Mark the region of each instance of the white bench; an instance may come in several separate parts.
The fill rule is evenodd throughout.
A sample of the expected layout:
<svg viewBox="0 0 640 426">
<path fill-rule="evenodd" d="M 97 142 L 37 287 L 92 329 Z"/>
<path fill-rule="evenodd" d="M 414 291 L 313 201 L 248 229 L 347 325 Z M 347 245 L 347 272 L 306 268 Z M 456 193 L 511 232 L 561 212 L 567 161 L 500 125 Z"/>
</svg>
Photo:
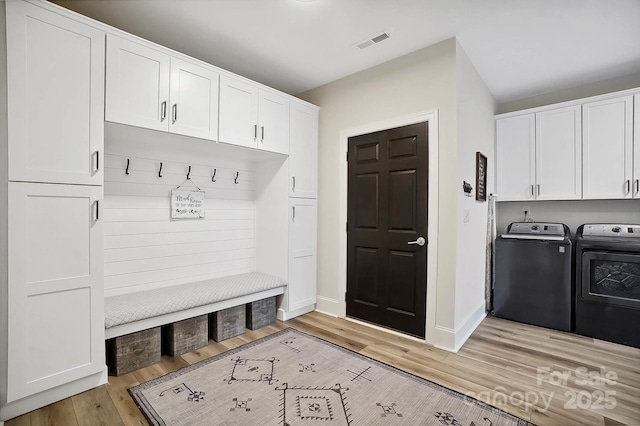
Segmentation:
<svg viewBox="0 0 640 426">
<path fill-rule="evenodd" d="M 262 273 L 252 272 L 191 283 L 109 297 L 105 298 L 105 338 L 109 339 L 214 312 L 240 305 L 283 294 L 287 283 L 283 279 Z"/>
</svg>

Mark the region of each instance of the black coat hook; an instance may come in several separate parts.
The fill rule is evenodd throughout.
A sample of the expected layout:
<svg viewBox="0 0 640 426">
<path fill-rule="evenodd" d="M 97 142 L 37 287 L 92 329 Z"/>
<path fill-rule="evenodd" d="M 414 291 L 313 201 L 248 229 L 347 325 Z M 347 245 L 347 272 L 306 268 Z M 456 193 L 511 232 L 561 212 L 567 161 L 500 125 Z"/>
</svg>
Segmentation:
<svg viewBox="0 0 640 426">
<path fill-rule="evenodd" d="M 191 166 L 189 165 L 188 171 L 186 179 L 189 180 L 190 180 Z"/>
<path fill-rule="evenodd" d="M 130 159 L 127 159 L 127 163 L 125 172 L 127 176 L 128 175 L 130 174 L 129 171 Z"/>
<path fill-rule="evenodd" d="M 162 171 L 163 163 L 161 162 L 160 161 L 160 166 L 158 174 L 158 178 L 159 176 L 161 179 L 162 175 L 161 173 Z"/>
<path fill-rule="evenodd" d="M 213 174 L 212 177 L 212 182 L 216 182 L 215 178 L 217 170 L 217 169 L 214 168 Z"/>
<path fill-rule="evenodd" d="M 234 181 L 235 184 L 239 184 L 238 183 L 239 172 L 237 170 L 236 175 Z"/>
</svg>

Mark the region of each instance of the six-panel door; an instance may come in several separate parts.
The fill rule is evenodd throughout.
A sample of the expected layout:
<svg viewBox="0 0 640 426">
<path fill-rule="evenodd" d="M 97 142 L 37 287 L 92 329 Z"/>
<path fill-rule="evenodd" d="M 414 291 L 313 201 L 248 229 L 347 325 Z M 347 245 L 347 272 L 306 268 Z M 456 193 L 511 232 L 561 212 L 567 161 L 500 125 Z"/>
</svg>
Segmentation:
<svg viewBox="0 0 640 426">
<path fill-rule="evenodd" d="M 9 180 L 20 181 L 102 185 L 103 177 L 102 169 L 104 112 L 104 32 L 24 2 L 6 2 L 7 24 L 7 43 L 8 127 Z"/>
<path fill-rule="evenodd" d="M 8 196 L 8 245 L 11 249 L 8 254 L 8 342 L 8 375 L 7 398 L 9 402 L 103 371 L 105 366 L 104 343 L 104 317 L 102 229 L 102 186 L 60 185 L 10 182 Z"/>
</svg>

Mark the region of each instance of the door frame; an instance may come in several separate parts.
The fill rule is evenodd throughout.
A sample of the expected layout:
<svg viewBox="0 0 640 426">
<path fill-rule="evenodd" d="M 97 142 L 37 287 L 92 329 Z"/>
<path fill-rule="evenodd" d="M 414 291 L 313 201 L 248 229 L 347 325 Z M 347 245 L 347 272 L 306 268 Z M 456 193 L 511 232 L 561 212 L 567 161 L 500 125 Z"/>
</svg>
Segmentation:
<svg viewBox="0 0 640 426">
<path fill-rule="evenodd" d="M 340 131 L 339 152 L 339 224 L 347 223 L 348 171 L 347 153 L 349 137 L 357 136 L 403 126 L 424 122 L 428 123 L 428 215 L 427 275 L 425 342 L 433 344 L 434 338 L 436 311 L 436 304 L 438 244 L 438 143 L 438 109 L 433 109 L 399 117 L 369 123 Z M 346 294 L 347 284 L 347 233 L 345 227 L 338 226 L 338 299 L 338 317 L 346 318 L 346 300 L 342 295 Z"/>
</svg>

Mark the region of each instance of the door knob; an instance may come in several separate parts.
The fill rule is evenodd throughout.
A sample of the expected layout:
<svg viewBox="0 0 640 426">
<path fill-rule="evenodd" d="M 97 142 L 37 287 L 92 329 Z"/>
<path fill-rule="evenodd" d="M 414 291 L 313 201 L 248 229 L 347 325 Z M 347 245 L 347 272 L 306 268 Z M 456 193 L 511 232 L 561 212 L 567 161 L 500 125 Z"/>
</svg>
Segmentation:
<svg viewBox="0 0 640 426">
<path fill-rule="evenodd" d="M 409 241 L 407 244 L 409 245 L 416 244 L 420 246 L 424 246 L 426 242 L 425 238 L 421 237 L 419 237 L 414 241 Z"/>
</svg>

